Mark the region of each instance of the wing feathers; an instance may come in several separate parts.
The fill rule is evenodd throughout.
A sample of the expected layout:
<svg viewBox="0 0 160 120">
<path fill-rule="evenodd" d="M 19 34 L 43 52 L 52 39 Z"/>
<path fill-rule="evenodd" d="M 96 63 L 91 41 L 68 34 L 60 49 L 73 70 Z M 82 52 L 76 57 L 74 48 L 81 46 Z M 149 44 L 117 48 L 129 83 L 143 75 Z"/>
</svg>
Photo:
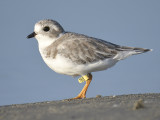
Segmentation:
<svg viewBox="0 0 160 120">
<path fill-rule="evenodd" d="M 121 46 L 115 44 L 102 40 L 86 36 L 81 34 L 71 33 L 67 32 L 69 33 L 66 33 L 57 40 L 52 44 L 48 47 L 46 48 L 47 50 L 47 57 L 51 57 L 55 58 L 57 54 L 59 54 L 69 59 L 75 63 L 80 64 L 84 64 L 91 63 L 106 59 L 111 58 L 116 59 L 118 60 L 123 59 L 131 55 L 146 52 L 151 50 L 149 49 L 137 48 Z"/>
</svg>

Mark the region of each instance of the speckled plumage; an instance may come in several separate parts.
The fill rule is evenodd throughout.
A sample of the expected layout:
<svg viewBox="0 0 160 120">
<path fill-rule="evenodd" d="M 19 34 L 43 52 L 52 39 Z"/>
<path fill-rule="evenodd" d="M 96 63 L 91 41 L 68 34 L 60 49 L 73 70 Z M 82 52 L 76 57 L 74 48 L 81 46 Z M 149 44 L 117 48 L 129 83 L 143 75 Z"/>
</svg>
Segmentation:
<svg viewBox="0 0 160 120">
<path fill-rule="evenodd" d="M 65 57 L 70 59 L 73 62 L 77 64 L 84 64 L 96 62 L 100 60 L 104 60 L 109 58 L 113 58 L 115 56 L 120 52 L 125 51 L 130 51 L 137 50 L 137 54 L 139 50 L 139 52 L 145 51 L 145 49 L 141 48 L 137 48 L 121 46 L 114 44 L 109 42 L 84 35 L 75 33 L 67 32 L 63 34 L 63 36 L 50 45 L 44 50 L 48 51 L 46 53 L 46 57 L 50 57 L 54 59 L 55 59 L 57 54 L 59 54 Z"/>
<path fill-rule="evenodd" d="M 71 61 L 76 63 L 79 64 L 85 64 L 100 61 L 98 60 L 103 60 L 109 58 L 110 58 L 116 55 L 117 53 L 115 49 L 115 45 L 108 43 L 104 41 L 99 40 L 94 38 L 88 37 L 84 35 L 73 33 L 68 33 L 70 32 L 66 33 L 60 38 L 56 40 L 56 41 L 46 48 L 47 53 L 46 57 L 52 57 L 53 59 L 56 58 L 56 55 L 59 54 L 65 57 L 70 59 Z"/>
<path fill-rule="evenodd" d="M 91 72 L 93 72 L 105 70 L 113 66 L 119 61 L 128 57 L 135 54 L 139 54 L 145 52 L 150 51 L 150 49 L 138 48 L 122 46 L 118 45 L 99 39 L 80 34 L 75 33 L 71 32 L 65 32 L 61 25 L 57 22 L 53 20 L 41 20 L 35 24 L 34 32 L 27 36 L 30 38 L 34 37 L 37 39 L 40 53 L 45 63 L 53 70 L 58 73 L 73 76 L 82 76 L 79 80 L 79 82 L 86 81 L 86 83 L 82 90 L 78 95 L 77 97 L 71 99 L 82 99 L 86 97 L 86 93 L 90 83 L 91 83 L 92 77 Z"/>
<path fill-rule="evenodd" d="M 36 23 L 34 33 L 35 31 L 35 38 L 37 39 L 39 46 L 39 50 L 43 59 L 48 66 L 53 70 L 59 73 L 69 75 L 75 76 L 76 75 L 82 75 L 97 71 L 104 70 L 111 67 L 117 63 L 118 61 L 126 58 L 129 56 L 145 52 L 150 51 L 150 49 L 137 48 L 133 47 L 129 47 L 117 45 L 103 40 L 91 37 L 84 35 L 71 32 L 65 32 L 61 25 L 57 22 L 53 20 L 43 20 Z M 44 31 L 44 27 L 48 27 L 49 31 Z"/>
</svg>

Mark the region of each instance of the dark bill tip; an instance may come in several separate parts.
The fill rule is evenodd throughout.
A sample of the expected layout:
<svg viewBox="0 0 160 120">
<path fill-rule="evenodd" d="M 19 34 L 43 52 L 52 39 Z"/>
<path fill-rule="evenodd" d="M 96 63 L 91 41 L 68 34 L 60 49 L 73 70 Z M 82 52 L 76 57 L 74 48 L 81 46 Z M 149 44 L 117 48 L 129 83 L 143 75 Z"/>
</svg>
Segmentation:
<svg viewBox="0 0 160 120">
<path fill-rule="evenodd" d="M 27 36 L 28 40 L 30 38 L 32 38 L 36 36 L 36 33 L 34 32 Z"/>
</svg>

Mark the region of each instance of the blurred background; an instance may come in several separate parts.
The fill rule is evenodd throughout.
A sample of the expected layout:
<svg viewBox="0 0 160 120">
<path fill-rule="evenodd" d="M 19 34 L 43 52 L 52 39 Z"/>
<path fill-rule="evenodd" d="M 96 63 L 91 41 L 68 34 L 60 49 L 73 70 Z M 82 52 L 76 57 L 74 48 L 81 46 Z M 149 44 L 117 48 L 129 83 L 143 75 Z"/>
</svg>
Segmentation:
<svg viewBox="0 0 160 120">
<path fill-rule="evenodd" d="M 87 92 L 87 97 L 94 97 L 99 94 L 104 96 L 130 94 L 145 93 L 160 93 L 160 0 L 99 0 L 95 1 L 91 0 L 82 0 L 78 1 L 72 0 L 47 0 L 43 1 L 35 0 L 29 0 L 25 1 L 19 0 L 10 1 L 4 0 L 0 0 L 0 22 L 1 32 L 0 47 L 0 106 L 4 105 L 17 104 L 65 99 L 75 97 L 82 89 L 85 83 L 79 84 L 77 80 L 79 78 L 73 78 L 69 76 L 58 74 L 51 70 L 43 61 L 38 50 L 38 45 L 36 39 L 26 39 L 26 36 L 32 32 L 34 28 L 34 24 L 41 19 L 53 19 L 59 22 L 65 30 L 84 34 L 112 42 L 121 45 L 146 48 L 152 48 L 154 51 L 130 57 L 118 63 L 109 70 L 93 73 L 93 80 Z"/>
</svg>

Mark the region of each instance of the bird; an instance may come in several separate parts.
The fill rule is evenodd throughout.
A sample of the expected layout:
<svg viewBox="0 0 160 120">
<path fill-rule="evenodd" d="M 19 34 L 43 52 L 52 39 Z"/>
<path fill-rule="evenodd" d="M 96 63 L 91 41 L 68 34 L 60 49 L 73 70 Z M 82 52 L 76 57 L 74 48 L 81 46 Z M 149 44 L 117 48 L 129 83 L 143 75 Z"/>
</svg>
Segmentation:
<svg viewBox="0 0 160 120">
<path fill-rule="evenodd" d="M 148 49 L 135 47 L 131 47 L 118 45 L 104 40 L 92 37 L 86 35 L 73 32 L 69 32 L 64 30 L 62 26 L 56 21 L 51 19 L 45 19 L 37 22 L 34 27 L 34 32 L 33 32 L 27 36 L 28 39 L 33 37 L 37 39 L 39 51 L 44 62 L 54 71 L 58 73 L 75 77 L 78 76 L 82 76 L 77 80 L 81 83 L 82 82 L 86 82 L 83 88 L 79 94 L 75 97 L 70 99 L 82 99 L 86 98 L 86 93 L 89 86 L 92 80 L 92 72 L 100 71 L 105 70 L 112 67 L 113 66 L 119 61 L 124 59 L 130 56 L 143 53 L 150 51 L 152 51 L 152 49 Z"/>
</svg>

